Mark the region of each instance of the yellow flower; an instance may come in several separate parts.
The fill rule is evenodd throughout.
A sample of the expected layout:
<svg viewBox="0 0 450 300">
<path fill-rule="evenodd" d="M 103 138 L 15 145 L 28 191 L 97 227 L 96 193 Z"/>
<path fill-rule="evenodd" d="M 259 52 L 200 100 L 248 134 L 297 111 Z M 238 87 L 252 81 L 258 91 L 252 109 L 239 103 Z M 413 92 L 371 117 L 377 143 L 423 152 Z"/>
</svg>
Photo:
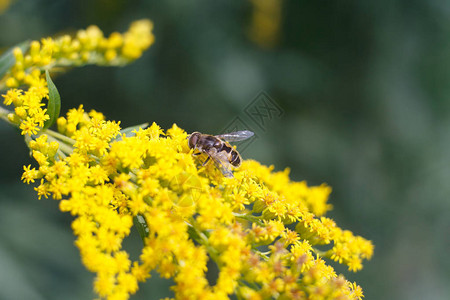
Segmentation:
<svg viewBox="0 0 450 300">
<path fill-rule="evenodd" d="M 361 287 L 354 282 L 352 283 L 348 282 L 348 284 L 350 288 L 352 293 L 351 294 L 351 299 L 360 300 L 363 298 L 364 298 L 363 292 Z"/>
<path fill-rule="evenodd" d="M 90 174 L 89 174 L 91 181 L 95 184 L 102 184 L 110 180 L 107 173 L 105 169 L 103 169 L 100 165 L 96 165 L 91 168 L 90 169 Z"/>
<path fill-rule="evenodd" d="M 124 35 L 124 44 L 122 50 L 122 54 L 126 57 L 131 59 L 135 59 L 141 56 L 143 50 L 149 47 L 154 41 L 153 35 L 146 34 L 153 29 L 153 23 L 148 20 L 141 20 L 133 23 L 131 27 L 129 32 Z"/>
<path fill-rule="evenodd" d="M 21 104 L 20 102 L 21 100 L 20 98 L 22 94 L 22 90 L 16 89 L 9 89 L 5 95 L 1 95 L 4 99 L 4 104 L 7 105 L 11 105 L 13 102 L 15 106 L 17 106 Z"/>
<path fill-rule="evenodd" d="M 38 194 L 38 199 L 40 200 L 43 195 L 46 198 L 48 198 L 48 196 L 50 193 L 48 189 L 48 184 L 45 184 L 42 178 L 41 180 L 41 184 L 37 187 L 34 188 L 34 190 L 36 190 Z"/>
<path fill-rule="evenodd" d="M 27 117 L 27 119 L 21 123 L 19 127 L 22 131 L 21 134 L 24 135 L 30 135 L 37 134 L 38 130 L 39 130 L 38 125 L 33 118 L 29 117 Z"/>
<path fill-rule="evenodd" d="M 113 289 L 115 284 L 115 278 L 113 274 L 104 273 L 100 273 L 95 280 L 94 287 L 95 290 L 100 296 L 105 297 L 109 295 Z"/>
<path fill-rule="evenodd" d="M 39 171 L 38 171 L 34 168 L 31 169 L 31 165 L 29 165 L 23 167 L 24 172 L 21 179 L 28 184 L 29 182 L 34 183 L 35 179 L 37 179 L 39 175 Z"/>
<path fill-rule="evenodd" d="M 44 109 L 38 108 L 33 114 L 34 121 L 41 127 L 45 126 L 44 125 L 44 122 L 50 119 L 49 115 L 46 114 L 47 110 L 48 109 Z"/>
</svg>

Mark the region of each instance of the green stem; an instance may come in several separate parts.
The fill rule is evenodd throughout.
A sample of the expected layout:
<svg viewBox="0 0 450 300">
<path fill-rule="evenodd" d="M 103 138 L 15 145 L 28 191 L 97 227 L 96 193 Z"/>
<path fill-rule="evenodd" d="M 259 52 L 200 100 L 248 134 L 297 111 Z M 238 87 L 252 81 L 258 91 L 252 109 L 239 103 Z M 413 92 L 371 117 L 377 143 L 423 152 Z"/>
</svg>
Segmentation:
<svg viewBox="0 0 450 300">
<path fill-rule="evenodd" d="M 61 151 L 63 155 L 63 159 L 66 155 L 69 155 L 73 153 L 73 147 L 64 143 L 61 143 L 60 140 L 54 137 L 50 136 L 48 136 L 49 141 L 54 141 L 58 142 L 59 146 L 59 150 L 57 151 Z"/>
<path fill-rule="evenodd" d="M 47 129 L 41 132 L 44 133 L 42 134 L 46 133 L 51 136 L 57 139 L 58 140 L 62 141 L 68 144 L 73 146 L 74 145 L 76 141 L 73 139 L 59 133 L 49 129 Z"/>
<path fill-rule="evenodd" d="M 219 257 L 218 253 L 216 249 L 210 245 L 208 238 L 202 231 L 196 228 L 195 224 L 191 224 L 187 222 L 186 222 L 191 229 L 195 232 L 195 234 L 198 238 L 194 240 L 206 247 L 208 253 L 213 261 L 219 266 Z"/>
<path fill-rule="evenodd" d="M 25 135 L 24 138 L 25 142 L 27 146 L 30 150 L 31 151 L 32 151 L 29 144 L 33 139 L 28 135 Z"/>
<path fill-rule="evenodd" d="M 263 226 L 264 224 L 260 218 L 260 217 L 255 216 L 253 215 L 238 213 L 233 213 L 233 214 L 236 218 L 245 220 Z"/>
<path fill-rule="evenodd" d="M 38 136 L 45 134 L 49 135 L 49 140 L 56 141 L 58 142 L 59 146 L 58 154 L 63 158 L 72 153 L 73 151 L 73 146 L 76 141 L 70 138 L 52 130 L 47 129 L 45 130 L 41 130 L 38 134 Z M 17 127 L 18 126 L 14 124 L 6 117 L 12 112 L 0 106 L 0 118 L 4 119 L 8 123 Z M 27 146 L 31 140 L 31 137 L 26 135 L 25 139 Z"/>
<path fill-rule="evenodd" d="M 266 261 L 270 260 L 269 259 L 269 257 L 270 251 L 264 252 L 260 252 L 262 251 L 255 250 L 255 253 L 258 255 Z"/>
<path fill-rule="evenodd" d="M 57 152 L 58 156 L 62 159 L 64 160 L 67 156 L 62 150 L 58 149 Z"/>
<path fill-rule="evenodd" d="M 10 122 L 10 121 L 7 116 L 12 112 L 8 110 L 3 108 L 4 107 L 0 107 L 0 118 L 4 119 L 7 122 L 13 125 L 15 125 Z"/>
<path fill-rule="evenodd" d="M 261 289 L 261 288 L 257 283 L 253 282 L 243 281 L 245 280 L 239 279 L 238 281 L 241 286 L 245 286 L 246 285 L 252 288 L 253 290 L 257 291 Z M 238 297 L 240 296 L 242 300 L 243 298 L 241 297 L 243 296 L 237 295 Z"/>
</svg>

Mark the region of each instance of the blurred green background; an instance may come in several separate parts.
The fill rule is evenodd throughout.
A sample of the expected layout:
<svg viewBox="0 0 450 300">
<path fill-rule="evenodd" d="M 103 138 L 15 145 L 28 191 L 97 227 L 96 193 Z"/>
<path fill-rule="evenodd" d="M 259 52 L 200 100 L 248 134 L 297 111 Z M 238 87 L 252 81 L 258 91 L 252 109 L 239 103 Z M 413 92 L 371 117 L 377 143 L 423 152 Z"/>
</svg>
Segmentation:
<svg viewBox="0 0 450 300">
<path fill-rule="evenodd" d="M 135 63 L 124 68 L 103 68 L 90 66 L 73 70 L 54 79 L 62 98 L 62 112 L 79 105 L 105 113 L 109 119 L 121 120 L 124 127 L 154 121 L 166 129 L 175 122 L 189 132 L 219 133 L 238 124 L 256 132 L 257 137 L 242 150 L 243 158 L 253 158 L 278 170 L 290 167 L 292 180 L 305 180 L 311 185 L 326 183 L 334 188 L 330 200 L 335 209 L 328 214 L 342 227 L 373 241 L 376 255 L 357 273 L 350 273 L 340 266 L 336 269 L 362 286 L 367 299 L 450 299 L 450 183 L 450 1 L 302 1 L 298 0 L 202 1 L 87 0 L 83 1 L 18 0 L 8 4 L 0 17 L 0 46 L 5 49 L 22 41 L 71 32 L 95 23 L 106 33 L 125 30 L 130 22 L 140 18 L 150 18 L 154 23 L 155 44 Z M 22 165 L 32 163 L 20 133 L 1 121 L 0 179 L 0 299 L 93 299 L 91 283 L 93 276 L 81 266 L 70 227 L 71 217 L 58 211 L 57 202 L 50 200 L 38 201 L 32 187 L 20 183 Z M 167 294 L 168 281 L 156 279 L 149 284 L 144 284 L 134 299 L 157 299 Z M 136 233 L 126 241 L 129 247 L 140 246 Z M 263 101 L 276 110 L 264 110 L 259 101 Z M 264 116 L 251 115 L 256 106 Z"/>
</svg>

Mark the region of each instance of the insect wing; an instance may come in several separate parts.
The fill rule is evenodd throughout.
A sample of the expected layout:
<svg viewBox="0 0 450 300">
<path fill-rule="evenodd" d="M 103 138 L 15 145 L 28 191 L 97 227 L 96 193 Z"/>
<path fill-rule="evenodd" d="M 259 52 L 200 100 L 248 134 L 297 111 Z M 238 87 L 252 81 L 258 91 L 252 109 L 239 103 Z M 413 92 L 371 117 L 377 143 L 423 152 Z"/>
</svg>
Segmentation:
<svg viewBox="0 0 450 300">
<path fill-rule="evenodd" d="M 216 166 L 222 173 L 225 177 L 232 178 L 233 176 L 233 174 L 231 170 L 231 165 L 224 153 L 222 153 L 220 152 L 213 155 L 209 155 L 209 156 L 214 162 Z"/>
<path fill-rule="evenodd" d="M 244 140 L 249 138 L 253 136 L 255 134 L 251 131 L 247 130 L 242 130 L 244 131 L 238 131 L 224 134 L 218 135 L 215 136 L 226 141 L 231 142 L 236 142 Z"/>
</svg>

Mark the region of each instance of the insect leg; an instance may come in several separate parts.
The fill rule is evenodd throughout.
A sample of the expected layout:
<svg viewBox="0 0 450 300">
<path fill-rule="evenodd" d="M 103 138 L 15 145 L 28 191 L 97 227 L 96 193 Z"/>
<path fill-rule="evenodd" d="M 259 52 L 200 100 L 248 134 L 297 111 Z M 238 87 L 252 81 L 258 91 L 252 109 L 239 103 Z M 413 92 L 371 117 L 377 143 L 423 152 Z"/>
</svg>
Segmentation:
<svg viewBox="0 0 450 300">
<path fill-rule="evenodd" d="M 205 166 L 208 161 L 209 161 L 210 157 L 209 155 L 208 157 L 202 165 L 203 166 Z"/>
</svg>

